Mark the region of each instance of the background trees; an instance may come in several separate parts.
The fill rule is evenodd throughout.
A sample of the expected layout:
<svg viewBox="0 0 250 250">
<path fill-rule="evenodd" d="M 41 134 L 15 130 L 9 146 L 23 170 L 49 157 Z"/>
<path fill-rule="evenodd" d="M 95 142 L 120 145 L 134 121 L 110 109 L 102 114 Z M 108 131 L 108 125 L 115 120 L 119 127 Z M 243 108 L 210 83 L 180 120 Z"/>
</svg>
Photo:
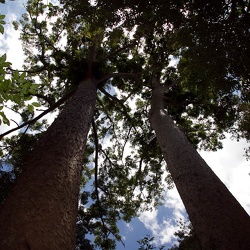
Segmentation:
<svg viewBox="0 0 250 250">
<path fill-rule="evenodd" d="M 162 166 L 162 157 L 148 121 L 148 115 L 150 107 L 151 86 L 152 78 L 157 77 L 168 89 L 165 94 L 165 104 L 169 113 L 192 143 L 208 149 L 215 149 L 221 146 L 219 140 L 225 130 L 233 129 L 238 117 L 244 114 L 239 107 L 247 104 L 248 100 L 238 93 L 247 93 L 246 74 L 242 69 L 233 76 L 233 60 L 236 56 L 228 58 L 226 53 L 232 53 L 233 42 L 226 39 L 228 30 L 224 28 L 227 23 L 244 22 L 247 14 L 237 14 L 231 22 L 227 13 L 234 8 L 240 10 L 242 6 L 233 7 L 233 4 L 225 2 L 221 4 L 183 1 L 178 3 L 156 1 L 152 4 L 137 1 L 131 6 L 129 2 L 109 3 L 110 15 L 106 13 L 106 1 L 99 1 L 97 6 L 91 6 L 87 1 L 75 2 L 67 1 L 61 5 L 43 4 L 39 1 L 29 1 L 27 5 L 28 13 L 24 16 L 20 27 L 27 57 L 26 69 L 29 73 L 30 81 L 34 81 L 32 77 L 38 74 L 40 83 L 36 95 L 44 106 L 50 111 L 57 107 L 73 93 L 83 75 L 87 74 L 89 69 L 88 54 L 92 45 L 96 43 L 96 60 L 92 66 L 94 77 L 100 81 L 92 133 L 88 152 L 92 153 L 95 145 L 95 156 L 87 159 L 83 169 L 86 176 L 84 182 L 95 175 L 94 191 L 92 195 L 93 205 L 89 207 L 89 214 L 85 212 L 82 216 L 89 218 L 85 223 L 89 225 L 93 217 L 97 219 L 89 230 L 100 236 L 100 231 L 104 233 L 95 242 L 104 248 L 113 244 L 107 237 L 112 233 L 119 239 L 115 222 L 121 218 L 127 220 L 136 215 L 141 204 L 153 200 L 157 203 L 161 187 L 162 173 L 166 170 Z M 168 67 L 171 56 L 181 59 L 178 68 Z M 124 154 L 125 144 L 128 140 L 133 150 L 128 157 Z M 222 55 L 217 58 L 210 49 L 212 44 Z M 114 144 L 104 147 L 102 142 L 107 138 Z M 90 160 L 95 161 L 95 169 L 86 164 Z M 33 114 L 32 110 L 26 107 L 30 119 Z M 240 136 L 248 133 L 241 133 L 239 129 L 234 131 Z M 217 34 L 217 27 L 221 27 L 221 32 Z M 239 47 L 247 49 L 247 43 Z M 134 34 L 130 35 L 128 30 L 134 30 Z M 115 85 L 117 94 L 113 95 Z M 97 161 L 98 156 L 103 160 Z M 239 30 L 235 29 L 232 34 Z"/>
</svg>

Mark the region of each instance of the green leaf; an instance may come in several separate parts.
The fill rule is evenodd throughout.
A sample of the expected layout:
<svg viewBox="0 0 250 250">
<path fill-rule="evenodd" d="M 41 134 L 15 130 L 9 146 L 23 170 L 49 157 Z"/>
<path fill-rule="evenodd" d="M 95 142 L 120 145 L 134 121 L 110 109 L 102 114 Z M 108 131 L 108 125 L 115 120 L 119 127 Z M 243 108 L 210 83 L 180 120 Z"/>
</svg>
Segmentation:
<svg viewBox="0 0 250 250">
<path fill-rule="evenodd" d="M 41 105 L 37 102 L 33 102 L 32 105 L 36 107 L 40 107 Z"/>
<path fill-rule="evenodd" d="M 18 30 L 18 22 L 17 21 L 13 21 L 13 23 L 12 23 L 15 30 Z"/>
<path fill-rule="evenodd" d="M 30 87 L 30 89 L 35 90 L 37 90 L 40 85 L 38 84 L 32 84 Z"/>
<path fill-rule="evenodd" d="M 34 110 L 34 106 L 33 106 L 29 104 L 28 105 L 28 109 L 30 113 L 31 111 L 31 114 Z"/>
<path fill-rule="evenodd" d="M 5 62 L 7 57 L 6 53 L 0 57 L 0 65 Z"/>
<path fill-rule="evenodd" d="M 2 96 L 5 101 L 8 101 L 10 99 L 8 94 L 7 94 L 3 92 L 4 93 L 1 93 Z"/>
<path fill-rule="evenodd" d="M 4 28 L 0 23 L 0 33 L 3 34 L 4 32 Z"/>
<path fill-rule="evenodd" d="M 19 76 L 20 80 L 24 80 L 24 79 L 26 76 L 26 72 L 24 72 Z"/>
<path fill-rule="evenodd" d="M 20 104 L 21 104 L 21 97 L 18 95 L 13 95 L 12 98 L 15 103 Z"/>
<path fill-rule="evenodd" d="M 10 124 L 10 122 L 7 118 L 4 112 L 0 112 L 0 114 L 2 117 L 3 123 L 9 126 Z"/>
<path fill-rule="evenodd" d="M 14 72 L 14 76 L 13 76 L 16 81 L 18 81 L 19 77 L 19 72 L 17 70 Z"/>
</svg>

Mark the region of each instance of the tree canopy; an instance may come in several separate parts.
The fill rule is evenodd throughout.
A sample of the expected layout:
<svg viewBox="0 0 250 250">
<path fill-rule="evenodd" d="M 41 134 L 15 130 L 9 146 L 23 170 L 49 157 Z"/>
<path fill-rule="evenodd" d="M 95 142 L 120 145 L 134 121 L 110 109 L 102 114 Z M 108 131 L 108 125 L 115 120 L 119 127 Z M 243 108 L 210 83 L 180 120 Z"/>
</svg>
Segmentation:
<svg viewBox="0 0 250 250">
<path fill-rule="evenodd" d="M 87 1 L 61 1 L 53 3 L 45 3 L 39 0 L 28 0 L 26 6 L 27 11 L 19 22 L 14 22 L 14 27 L 21 32 L 21 38 L 25 55 L 24 72 L 18 73 L 6 60 L 6 54 L 0 58 L 0 70 L 2 74 L 0 80 L 0 103 L 2 108 L 9 100 L 13 102 L 12 109 L 19 113 L 24 125 L 28 125 L 29 130 L 9 138 L 2 139 L 2 155 L 4 163 L 13 165 L 16 176 L 22 171 L 22 163 L 47 126 L 46 121 L 38 122 L 38 118 L 57 109 L 62 110 L 65 102 L 73 95 L 80 81 L 88 75 L 90 58 L 95 58 L 93 62 L 94 76 L 99 80 L 97 102 L 88 144 L 84 156 L 82 171 L 82 188 L 89 182 L 93 182 L 92 192 L 82 192 L 77 225 L 79 230 L 78 241 L 79 247 L 90 243 L 82 236 L 88 233 L 95 234 L 95 244 L 104 249 L 108 245 L 110 249 L 116 249 L 111 233 L 117 240 L 121 240 L 116 223 L 121 219 L 129 221 L 141 211 L 160 203 L 165 186 L 172 187 L 171 177 L 166 172 L 166 166 L 148 119 L 152 89 L 152 83 L 156 77 L 165 88 L 165 106 L 176 123 L 195 147 L 210 150 L 216 150 L 222 147 L 221 141 L 224 137 L 224 132 L 230 132 L 237 138 L 250 139 L 249 128 L 249 51 L 249 7 L 248 1 L 182 1 L 165 1 L 159 0 L 151 2 L 139 1 L 98 1 L 94 4 Z M 38 106 L 46 108 L 38 117 L 35 111 Z M 2 121 L 9 125 L 9 119 L 1 111 Z M 91 54 L 94 46 L 96 55 Z M 1 25 L 4 17 L 0 16 Z M 1 34 L 4 29 L 0 27 Z"/>
</svg>

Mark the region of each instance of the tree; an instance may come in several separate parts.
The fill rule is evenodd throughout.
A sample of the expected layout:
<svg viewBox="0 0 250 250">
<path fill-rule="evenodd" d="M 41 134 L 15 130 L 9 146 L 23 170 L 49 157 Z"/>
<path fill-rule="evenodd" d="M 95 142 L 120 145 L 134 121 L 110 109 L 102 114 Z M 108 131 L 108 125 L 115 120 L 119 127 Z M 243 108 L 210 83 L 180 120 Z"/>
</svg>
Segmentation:
<svg viewBox="0 0 250 250">
<path fill-rule="evenodd" d="M 162 151 L 172 177 L 186 208 L 195 231 L 201 243 L 202 248 L 207 249 L 234 249 L 238 247 L 242 249 L 247 249 L 250 244 L 249 240 L 246 240 L 249 233 L 249 216 L 198 154 L 175 124 L 169 114 L 165 109 L 164 99 L 166 99 L 166 94 L 168 86 L 163 86 L 162 81 L 155 77 L 152 82 L 153 86 L 152 105 L 150 117 L 151 123 L 155 131 Z M 180 65 L 180 73 L 183 83 L 187 83 L 191 80 L 203 86 L 197 88 L 205 88 L 209 94 L 209 86 L 217 90 L 215 96 L 218 101 L 223 98 L 230 97 L 226 100 L 233 100 L 233 96 L 240 101 L 237 95 L 232 92 L 238 90 L 245 94 L 245 84 L 250 81 L 246 75 L 246 70 L 235 68 L 235 61 L 240 59 L 233 58 L 236 54 L 233 48 L 240 46 L 244 48 L 243 50 L 249 50 L 249 47 L 244 42 L 237 40 L 234 45 L 232 41 L 227 39 L 228 31 L 222 31 L 222 35 L 215 35 L 214 29 L 216 25 L 211 25 L 211 19 L 215 20 L 221 18 L 221 9 L 211 5 L 198 5 L 198 8 L 194 5 L 197 9 L 204 8 L 204 12 L 205 18 L 203 15 L 190 19 L 196 25 L 194 33 L 196 37 L 194 41 L 198 48 L 194 47 L 189 43 L 189 47 L 183 54 Z M 212 49 L 210 42 L 212 37 L 214 43 L 218 38 L 223 43 L 219 45 L 218 51 L 219 61 L 211 52 L 210 57 L 206 55 Z M 235 14 L 233 9 L 231 10 L 238 22 L 245 23 L 249 16 L 242 14 L 245 10 L 245 6 L 238 6 L 237 8 L 240 14 Z M 235 21 L 227 20 L 231 17 L 224 16 L 224 20 L 217 26 L 230 24 L 235 25 Z M 219 117 L 225 126 L 230 115 L 228 113 L 227 117 L 223 118 L 215 113 L 215 119 Z M 232 54 L 229 60 L 226 56 L 223 62 L 219 62 L 223 56 L 219 55 L 225 53 Z M 201 70 L 204 63 L 206 68 L 202 74 L 194 74 L 196 69 Z M 197 19 L 201 20 L 203 26 L 201 31 L 196 23 Z M 203 54 L 199 49 L 199 45 L 201 49 L 208 48 Z M 185 71 L 183 71 L 183 63 L 190 62 L 185 67 Z M 240 74 L 242 81 L 235 81 Z M 212 14 L 210 14 L 206 8 L 211 8 Z M 207 29 L 204 36 L 204 24 Z M 243 96 L 242 101 L 249 102 Z M 190 13 L 195 13 L 191 6 Z M 239 63 L 246 63 L 242 58 Z M 189 59 L 186 59 L 186 54 L 189 54 Z M 223 115 L 227 114 L 225 107 Z M 218 70 L 213 66 L 217 64 Z M 219 102 L 216 108 L 220 108 Z M 195 64 L 198 60 L 199 66 Z M 219 120 L 217 124 L 221 127 Z M 192 54 L 195 49 L 196 54 Z M 241 33 L 235 33 L 236 36 Z M 214 14 L 217 10 L 219 13 Z M 202 114 L 201 109 L 199 114 Z"/>
<path fill-rule="evenodd" d="M 38 220 L 41 230 L 39 234 L 43 234 L 45 228 L 53 229 L 54 234 L 60 235 L 60 228 L 66 225 L 65 236 L 56 236 L 57 242 L 52 242 L 50 231 L 46 231 L 45 243 L 58 248 L 63 244 L 71 249 L 74 243 L 74 225 L 78 192 L 78 186 L 82 164 L 83 149 L 93 116 L 94 102 L 97 86 L 100 91 L 97 96 L 98 103 L 95 118 L 99 117 L 93 124 L 92 142 L 95 146 L 95 191 L 92 198 L 96 201 L 91 208 L 99 224 L 99 234 L 103 234 L 107 241 L 96 240 L 103 249 L 115 247 L 106 237 L 111 232 L 118 235 L 113 222 L 122 215 L 125 220 L 135 216 L 141 201 L 150 200 L 161 190 L 157 190 L 163 172 L 161 156 L 148 121 L 151 92 L 153 88 L 153 101 L 158 96 L 156 105 L 152 103 L 151 122 L 156 131 L 161 147 L 160 132 L 154 122 L 155 112 L 159 114 L 167 105 L 169 113 L 190 140 L 196 145 L 203 141 L 203 146 L 214 149 L 220 147 L 219 139 L 222 132 L 233 126 L 237 116 L 229 115 L 231 104 L 236 104 L 232 89 L 222 92 L 210 91 L 208 96 L 205 92 L 209 89 L 222 89 L 212 74 L 193 74 L 192 69 L 198 70 L 197 64 L 191 63 L 196 57 L 196 53 L 189 53 L 195 47 L 192 43 L 186 44 L 182 38 L 186 30 L 191 31 L 196 22 L 192 15 L 189 0 L 178 3 L 168 1 L 166 12 L 166 2 L 156 1 L 152 4 L 139 1 L 133 2 L 132 6 L 126 1 L 109 3 L 111 14 L 107 15 L 105 6 L 107 1 L 99 1 L 95 7 L 86 1 L 76 2 L 61 2 L 62 6 L 45 5 L 38 1 L 29 1 L 27 7 L 28 12 L 21 21 L 22 36 L 27 57 L 26 69 L 31 80 L 33 75 L 39 74 L 41 87 L 37 96 L 40 100 L 46 101 L 47 112 L 53 110 L 72 96 L 54 123 L 28 159 L 13 191 L 2 207 L 3 215 L 6 215 L 9 204 L 13 204 L 12 211 L 21 204 L 20 215 L 30 199 L 34 202 L 29 206 L 28 223 L 23 223 L 34 233 L 34 222 Z M 135 157 L 127 157 L 125 164 L 119 164 L 119 158 L 123 158 L 124 145 L 120 139 L 125 142 L 129 140 L 136 147 Z M 103 150 L 98 141 L 108 133 L 114 141 L 114 151 L 110 148 Z M 216 118 L 213 131 L 197 118 L 202 114 L 207 122 L 211 116 L 227 118 L 226 123 Z M 168 68 L 170 54 L 178 56 L 180 51 L 182 58 L 178 71 L 174 68 Z M 107 92 L 109 84 L 105 84 L 109 78 L 111 83 L 117 87 L 122 94 L 120 99 Z M 125 101 L 139 93 L 141 97 L 136 100 L 137 111 L 131 111 Z M 48 220 L 52 224 L 42 225 L 39 216 L 49 206 Z M 181 137 L 186 146 L 180 149 L 191 149 L 190 157 L 197 154 L 182 135 Z M 186 42 L 199 41 L 193 37 L 200 35 L 199 32 L 191 32 Z M 43 198 L 34 194 L 48 182 Z M 11 219 L 16 222 L 17 217 L 1 216 L 7 225 L 12 224 Z M 122 29 L 132 30 L 137 25 L 133 40 Z M 23 244 L 33 247 L 32 239 L 23 239 Z M 64 210 L 69 211 L 65 224 L 61 219 Z M 99 165 L 97 160 L 100 152 L 105 160 Z M 143 200 L 143 187 L 147 189 L 149 196 Z M 74 161 L 75 167 L 71 173 L 75 178 L 69 178 L 69 172 Z M 27 200 L 20 203 L 23 188 Z M 163 121 L 170 121 L 169 129 L 173 129 L 173 124 L 165 115 Z M 2 233 L 3 238 L 14 235 L 7 231 Z M 164 94 L 161 86 L 156 86 L 161 81 L 167 90 Z M 79 102 L 86 96 L 90 97 L 91 102 Z M 135 188 L 139 186 L 139 195 L 134 198 Z M 48 143 L 56 153 L 48 152 Z M 128 81 L 114 77 L 131 77 Z M 115 136 L 114 130 L 121 132 L 119 136 Z M 224 111 L 216 115 L 219 107 Z M 36 168 L 30 168 L 36 160 Z M 194 223 L 194 229 L 202 227 Z M 19 233 L 29 230 L 19 231 L 18 226 L 15 230 Z M 118 130 L 122 123 L 124 131 Z M 242 217 L 246 218 L 246 214 L 239 208 L 242 212 Z M 111 228 L 105 227 L 106 222 L 110 224 Z M 16 202 L 10 197 L 20 198 Z M 67 42 L 62 40 L 67 34 Z M 230 105 L 225 100 L 228 96 Z M 187 177 L 192 177 L 188 170 Z M 89 117 L 85 111 L 90 110 Z M 219 184 L 226 193 L 225 187 Z M 84 127 L 79 131 L 75 128 Z M 227 64 L 222 63 L 222 69 Z M 189 117 L 183 115 L 186 111 Z M 199 3 L 198 10 L 203 4 Z M 113 190 L 116 195 L 112 198 Z M 168 141 L 164 135 L 164 142 Z M 202 80 L 209 79 L 208 83 Z M 55 203 L 55 197 L 59 198 Z M 112 210 L 111 205 L 116 206 Z M 164 96 L 164 107 L 162 101 Z"/>
<path fill-rule="evenodd" d="M 226 187 L 212 171 L 190 143 L 174 123 L 171 118 L 164 109 L 162 101 L 164 92 L 159 84 L 153 89 L 151 116 L 150 114 L 151 123 L 156 132 L 158 141 L 172 177 L 188 213 L 191 221 L 197 234 L 203 249 L 234 249 L 238 246 L 242 249 L 247 249 L 250 243 L 247 239 L 249 232 L 249 216 L 228 190 Z"/>
<path fill-rule="evenodd" d="M 150 118 L 152 126 L 156 132 L 157 138 L 160 145 L 172 177 L 182 198 L 198 236 L 204 249 L 222 249 L 229 248 L 233 249 L 240 245 L 242 249 L 247 249 L 250 243 L 246 239 L 249 232 L 249 216 L 214 174 L 178 129 L 165 110 L 166 104 L 169 100 L 168 88 L 173 89 L 173 86 L 165 84 L 162 80 L 164 72 L 164 62 L 159 59 L 161 54 L 158 46 L 158 67 L 155 71 L 156 76 L 152 77 L 153 92 Z M 190 3 L 191 8 L 186 10 L 188 14 L 193 14 L 197 15 L 196 11 L 202 9 L 206 15 L 198 15 L 199 18 L 190 18 L 191 25 L 189 24 L 193 30 L 194 43 L 198 48 L 192 46 L 192 41 L 182 55 L 179 72 L 181 76 L 182 88 L 187 84 L 188 89 L 195 93 L 190 84 L 194 83 L 202 96 L 209 94 L 210 104 L 207 103 L 209 115 L 214 114 L 218 131 L 230 128 L 235 121 L 235 110 L 229 113 L 225 100 L 231 101 L 230 106 L 236 101 L 246 103 L 250 100 L 244 97 L 239 99 L 239 94 L 235 91 L 240 91 L 245 96 L 248 92 L 245 87 L 249 80 L 246 74 L 245 67 L 241 68 L 235 67 L 235 63 L 238 59 L 234 59 L 237 54 L 234 50 L 237 46 L 242 48 L 244 58 L 244 51 L 249 51 L 249 46 L 238 38 L 242 34 L 233 28 L 233 33 L 223 30 L 222 36 L 215 34 L 215 27 L 232 25 L 238 27 L 238 23 L 242 23 L 244 28 L 248 19 L 246 3 L 242 3 L 236 7 L 233 1 L 232 6 L 225 3 L 213 6 L 209 4 L 201 5 L 197 5 Z M 208 55 L 209 50 L 203 53 L 204 48 L 213 48 L 210 43 L 212 37 L 214 43 L 218 38 L 222 43 L 217 49 L 222 55 L 219 54 L 219 60 L 224 59 L 225 61 L 218 63 L 218 70 L 214 66 L 218 59 L 216 56 Z M 233 21 L 230 20 L 231 14 L 226 16 L 225 9 L 223 20 L 217 25 L 211 25 L 211 18 L 215 22 L 216 19 L 220 20 L 222 14 L 221 7 L 229 9 L 234 17 Z M 236 42 L 228 39 L 229 33 L 236 34 L 237 38 Z M 200 26 L 197 27 L 197 19 L 202 19 L 202 30 L 199 30 Z M 213 99 L 223 102 L 215 105 L 211 104 Z M 197 73 L 204 65 L 206 67 L 201 74 Z M 201 106 L 198 114 L 207 116 L 207 114 L 202 112 Z M 189 103 L 199 105 L 199 102 L 193 100 Z M 215 93 L 209 93 L 209 88 L 215 89 Z M 183 128 L 184 123 L 181 124 L 179 119 L 179 127 Z M 244 228 L 248 229 L 243 237 Z M 241 58 L 240 63 L 245 63 L 244 59 Z M 173 106 L 173 103 L 167 103 L 168 106 Z M 201 138 L 206 135 L 201 133 Z M 157 26 L 155 35 L 159 29 Z M 228 54 L 232 55 L 228 60 Z M 213 111 L 216 106 L 217 112 Z M 241 77 L 242 81 L 236 79 Z M 168 112 L 171 114 L 171 107 Z M 205 99 L 202 104 L 206 104 Z M 219 147 L 216 142 L 215 147 Z M 226 226 L 227 222 L 231 225 Z M 188 53 L 188 59 L 185 57 Z M 208 30 L 204 29 L 204 25 Z M 196 86 L 199 82 L 200 86 Z M 204 94 L 204 90 L 208 91 Z M 195 22 L 195 29 L 193 26 Z M 209 38 L 208 42 L 205 40 Z M 196 64 L 198 61 L 200 65 Z"/>
<path fill-rule="evenodd" d="M 41 88 L 34 95 L 46 102 L 47 110 L 41 114 L 53 110 L 65 101 L 69 99 L 63 110 L 55 121 L 41 138 L 32 152 L 25 162 L 13 188 L 1 207 L 1 223 L 4 229 L 1 233 L 1 247 L 6 249 L 19 248 L 63 248 L 68 249 L 73 248 L 75 241 L 75 225 L 82 159 L 87 136 L 93 118 L 97 87 L 101 88 L 103 83 L 112 77 L 123 76 L 127 77 L 136 76 L 134 73 L 114 74 L 108 72 L 108 65 L 101 67 L 95 59 L 101 55 L 105 58 L 104 50 L 99 48 L 103 30 L 95 30 L 95 25 L 79 27 L 84 30 L 78 30 L 78 25 L 65 15 L 64 26 L 56 25 L 62 21 L 60 15 L 66 10 L 59 6 L 45 5 L 38 1 L 30 1 L 27 6 L 28 14 L 23 16 L 22 23 L 22 38 L 26 46 L 25 51 L 29 60 L 25 70 L 29 73 L 29 81 L 33 81 L 31 77 L 38 73 L 41 80 Z M 124 215 L 124 219 L 128 220 L 135 215 L 141 202 L 142 193 L 136 196 L 132 203 L 130 197 L 134 190 L 137 182 L 143 182 L 144 187 L 152 183 L 141 180 L 143 171 L 140 171 L 126 181 L 132 186 L 130 193 L 124 193 L 125 176 L 127 179 L 128 164 L 124 173 L 118 169 L 113 170 L 114 166 L 122 168 L 107 153 L 106 158 L 110 165 L 110 177 L 112 172 L 123 176 L 119 185 L 112 185 L 113 189 L 117 189 L 126 199 L 119 202 L 108 194 L 109 199 L 106 199 L 106 205 L 111 207 L 110 200 L 117 203 L 114 208 L 119 208 Z M 116 236 L 116 228 L 112 220 L 104 222 L 103 218 L 108 216 L 105 207 L 105 199 L 100 198 L 98 189 L 105 191 L 103 182 L 109 184 L 112 193 L 111 181 L 106 176 L 102 176 L 101 170 L 99 180 L 95 179 L 95 191 L 94 198 L 97 202 L 91 207 L 101 221 L 99 228 L 103 228 L 102 234 L 106 235 L 111 232 Z M 48 32 L 47 22 L 39 20 L 45 10 L 47 19 L 59 15 L 55 23 L 52 35 Z M 67 47 L 63 50 L 57 48 L 62 30 L 67 29 L 68 39 Z M 103 242 L 99 238 L 96 242 L 106 249 L 113 249 L 113 242 L 107 239 Z M 109 209 L 108 218 L 120 218 L 115 209 Z M 35 122 L 38 118 L 23 122 L 18 128 Z M 55 102 L 52 102 L 65 92 L 65 96 Z M 103 74 L 98 69 L 107 70 L 108 74 Z M 94 141 L 97 138 L 93 123 Z M 106 223 L 111 224 L 111 228 L 106 228 Z M 59 81 L 53 82 L 57 77 L 61 77 Z M 161 178 L 158 172 L 156 178 Z M 53 95 L 49 94 L 56 89 Z M 33 111 L 28 108 L 29 114 Z M 36 54 L 32 49 L 37 49 Z M 122 33 L 118 30 L 118 36 Z M 96 173 L 98 169 L 96 161 Z M 150 192 L 150 196 L 156 198 Z M 107 169 L 104 165 L 103 171 Z M 126 44 L 126 39 L 122 42 Z M 159 186 L 156 182 L 154 186 Z M 17 110 L 18 106 L 13 107 Z"/>
</svg>

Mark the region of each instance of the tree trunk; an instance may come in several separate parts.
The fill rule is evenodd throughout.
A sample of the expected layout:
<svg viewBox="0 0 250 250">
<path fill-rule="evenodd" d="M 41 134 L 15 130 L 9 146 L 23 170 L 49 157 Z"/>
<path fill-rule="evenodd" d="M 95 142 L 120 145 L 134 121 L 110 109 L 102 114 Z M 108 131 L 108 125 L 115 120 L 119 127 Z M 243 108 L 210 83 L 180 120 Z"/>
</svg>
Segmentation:
<svg viewBox="0 0 250 250">
<path fill-rule="evenodd" d="M 90 126 L 92 120 L 96 97 L 96 82 L 92 80 L 88 79 L 81 82 L 76 92 L 40 141 L 25 165 L 25 169 L 18 179 L 16 184 L 7 199 L 2 206 L 0 212 L 0 249 L 9 250 L 21 250 L 26 249 L 39 250 L 52 249 L 69 250 L 75 248 L 75 230 L 80 179 L 83 155 Z"/>
<path fill-rule="evenodd" d="M 206 163 L 175 124 L 174 122 L 164 109 L 163 100 L 163 87 L 158 85 L 153 89 L 152 104 L 150 115 L 150 121 L 152 126 L 156 133 L 157 139 L 160 146 L 170 172 L 178 191 L 185 206 L 190 219 L 201 243 L 202 249 L 208 250 L 209 249 L 215 250 L 219 249 L 224 250 L 233 250 L 237 249 L 244 250 L 250 249 L 250 217 L 225 186 L 209 167 Z"/>
</svg>

